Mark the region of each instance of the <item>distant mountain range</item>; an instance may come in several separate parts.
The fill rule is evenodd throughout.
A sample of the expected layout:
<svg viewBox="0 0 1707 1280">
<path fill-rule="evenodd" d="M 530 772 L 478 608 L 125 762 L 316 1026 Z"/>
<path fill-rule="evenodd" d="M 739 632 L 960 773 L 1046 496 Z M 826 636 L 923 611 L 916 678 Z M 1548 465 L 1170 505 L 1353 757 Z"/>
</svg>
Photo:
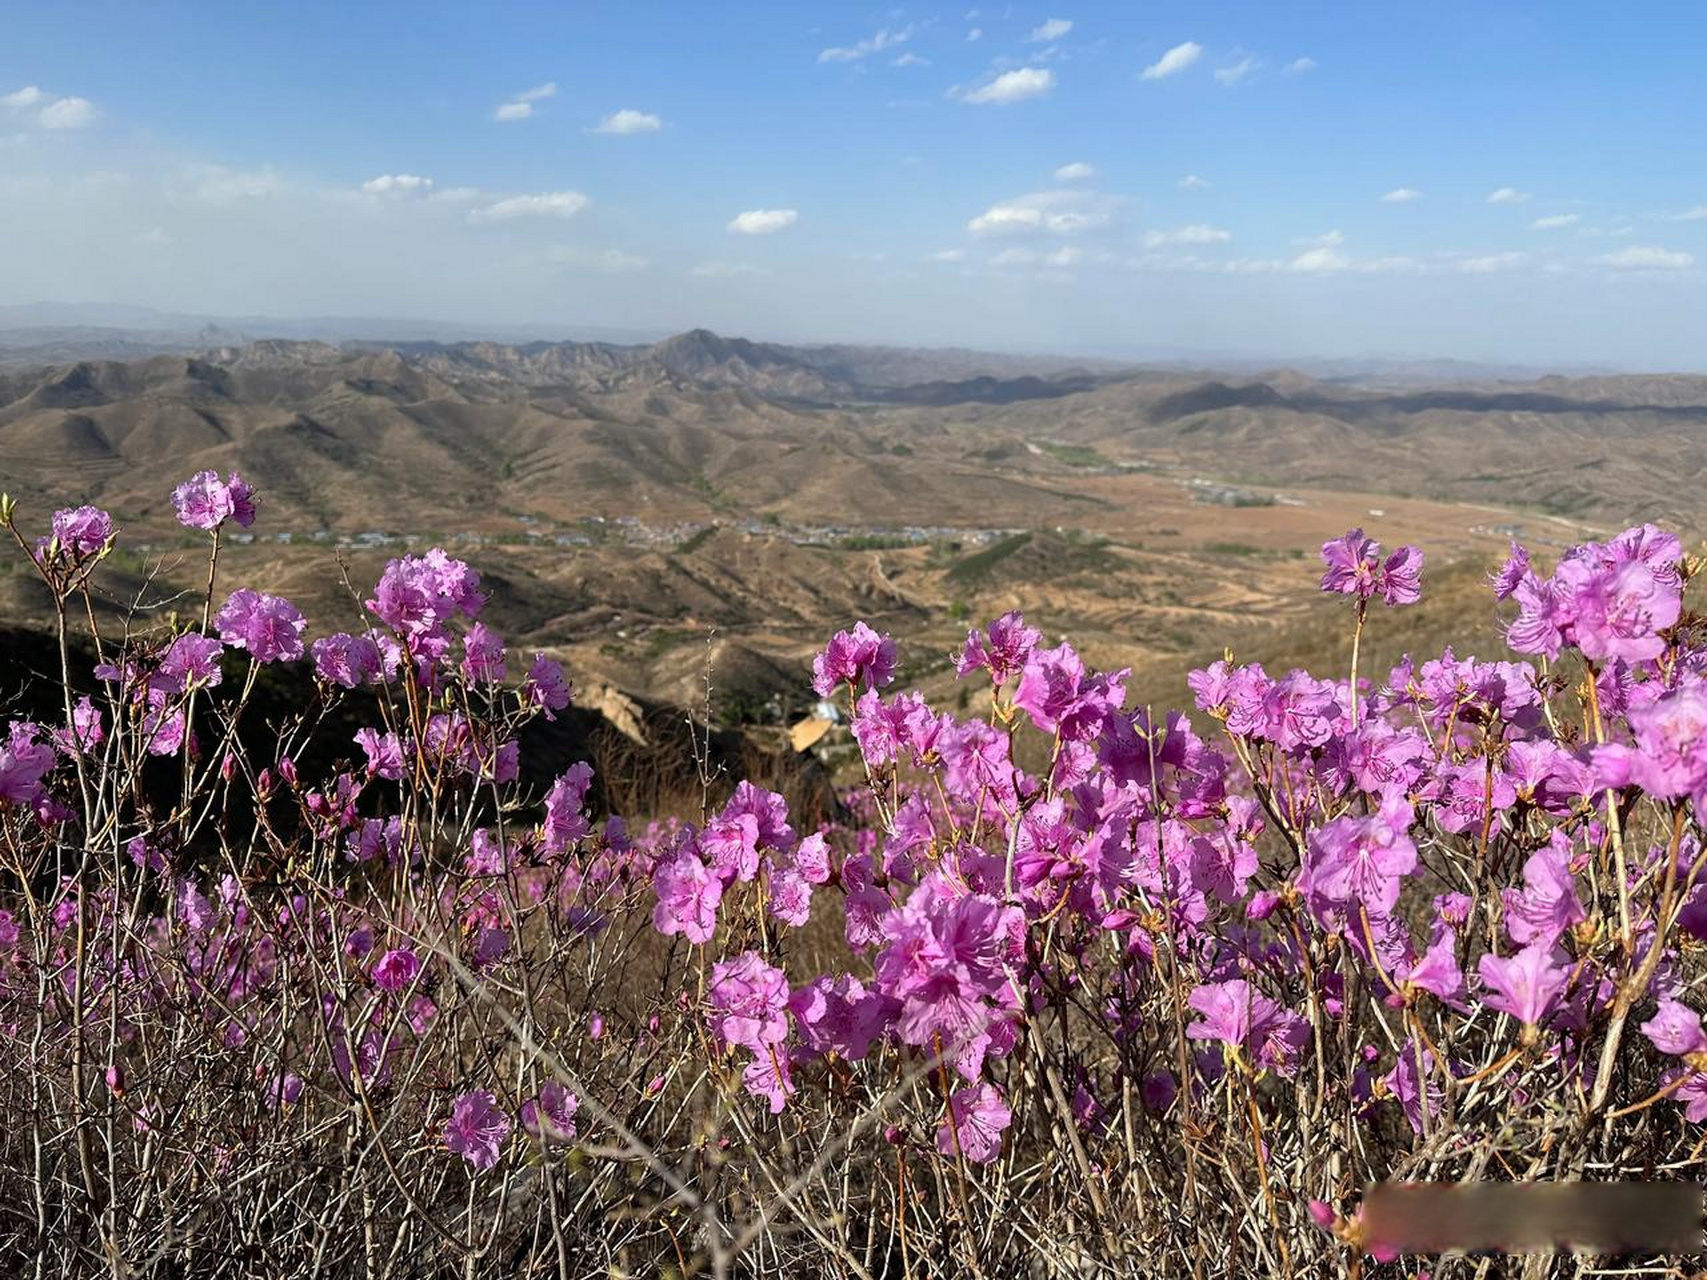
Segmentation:
<svg viewBox="0 0 1707 1280">
<path fill-rule="evenodd" d="M 271 339 L 379 346 L 434 344 L 469 346 L 568 344 L 648 348 L 670 337 L 664 332 L 605 327 L 492 324 L 379 317 L 311 317 L 223 316 L 168 312 L 132 305 L 41 302 L 0 306 L 0 366 L 88 359 L 133 359 L 159 354 L 193 354 L 215 347 Z M 1091 348 L 1065 353 L 971 351 L 966 349 L 816 344 L 789 347 L 833 360 L 856 360 L 865 352 L 863 385 L 901 385 L 943 379 L 1042 373 L 1069 367 L 1253 374 L 1279 366 L 1294 368 L 1320 380 L 1389 387 L 1504 380 L 1527 381 L 1552 374 L 1583 376 L 1628 372 L 1611 365 L 1562 363 L 1549 366 L 1375 353 L 1333 357 L 1204 350 L 1158 346 Z M 872 356 L 891 371 L 872 378 Z"/>
<path fill-rule="evenodd" d="M 101 498 L 144 520 L 157 517 L 170 482 L 203 465 L 249 472 L 283 505 L 286 528 L 464 527 L 485 512 L 531 512 L 544 520 L 665 511 L 873 525 L 1061 521 L 1084 504 L 1073 477 L 1095 469 L 1157 468 L 1253 483 L 1448 498 L 1530 508 L 1594 522 L 1644 515 L 1694 527 L 1707 507 L 1707 377 L 1645 375 L 1455 384 L 1427 389 L 1350 387 L 1283 368 L 1252 376 L 1222 376 L 960 351 L 758 343 L 695 329 L 653 344 L 235 341 L 144 359 L 83 359 L 0 369 L 0 483 L 15 492 Z"/>
</svg>

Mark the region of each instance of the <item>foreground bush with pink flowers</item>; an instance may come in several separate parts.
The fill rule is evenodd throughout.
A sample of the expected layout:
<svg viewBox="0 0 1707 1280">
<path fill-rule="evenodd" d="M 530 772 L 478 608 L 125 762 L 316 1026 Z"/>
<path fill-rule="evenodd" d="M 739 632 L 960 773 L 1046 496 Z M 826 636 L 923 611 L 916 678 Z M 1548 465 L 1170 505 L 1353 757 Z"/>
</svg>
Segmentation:
<svg viewBox="0 0 1707 1280">
<path fill-rule="evenodd" d="M 1363 1228 L 1357 1202 L 1371 1180 L 1699 1178 L 1707 1139 L 1707 1038 L 1700 1017 L 1707 897 L 1699 806 L 1707 796 L 1707 626 L 1683 601 L 1696 562 L 1651 525 L 1568 551 L 1549 572 L 1516 547 L 1490 587 L 1513 652 L 1482 658 L 1420 653 L 1386 673 L 1357 670 L 1366 627 L 1398 628 L 1424 589 L 1422 553 L 1350 534 L 1325 546 L 1323 589 L 1346 597 L 1346 670 L 1276 674 L 1228 659 L 1192 674 L 1193 714 L 1127 706 L 1126 672 L 1095 672 L 1011 613 L 970 634 L 957 661 L 984 714 L 958 718 L 893 687 L 901 653 L 864 623 L 832 638 L 812 672 L 818 693 L 844 701 L 865 771 L 842 825 L 799 830 L 781 797 L 746 783 L 694 822 L 629 827 L 587 809 L 590 769 L 564 759 L 540 794 L 519 782 L 523 730 L 569 705 L 568 681 L 548 657 L 511 654 L 485 622 L 478 574 L 442 552 L 393 560 L 365 603 L 367 630 L 316 636 L 288 600 L 218 582 L 221 531 L 258 517 L 248 485 L 204 472 L 173 495 L 183 524 L 209 535 L 208 588 L 193 618 L 105 635 L 87 598 L 120 531 L 95 507 L 57 512 L 39 539 L 7 501 L 0 516 L 49 589 L 58 621 L 62 714 L 8 724 L 0 746 L 0 1251 L 15 1275 L 552 1276 L 1478 1274 L 1475 1261 L 1403 1259 Z M 314 693 L 292 717 L 246 724 L 265 667 L 311 668 Z M 296 763 L 353 706 L 362 722 L 323 773 Z"/>
</svg>

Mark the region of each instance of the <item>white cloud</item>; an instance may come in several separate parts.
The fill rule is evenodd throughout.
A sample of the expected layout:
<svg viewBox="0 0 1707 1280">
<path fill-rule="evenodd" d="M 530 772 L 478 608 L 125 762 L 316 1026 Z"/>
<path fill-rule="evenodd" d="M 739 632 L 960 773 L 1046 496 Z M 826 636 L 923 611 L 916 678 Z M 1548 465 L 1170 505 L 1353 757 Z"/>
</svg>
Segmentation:
<svg viewBox="0 0 1707 1280">
<path fill-rule="evenodd" d="M 994 205 L 968 223 L 968 230 L 975 235 L 1036 234 L 1070 235 L 1100 227 L 1109 221 L 1112 203 L 1108 198 L 1081 190 L 1055 190 L 1033 193 Z"/>
<path fill-rule="evenodd" d="M 1216 80 L 1223 85 L 1232 86 L 1240 81 L 1260 64 L 1254 56 L 1246 56 L 1233 65 L 1215 70 L 1213 74 Z"/>
<path fill-rule="evenodd" d="M 1680 213 L 1660 215 L 1661 220 L 1676 222 L 1698 221 L 1707 220 L 1707 204 L 1702 204 Z"/>
<path fill-rule="evenodd" d="M 1294 258 L 1289 265 L 1289 269 L 1300 272 L 1325 272 L 1345 270 L 1351 266 L 1351 259 L 1329 247 L 1324 246 L 1308 250 Z"/>
<path fill-rule="evenodd" d="M 1576 224 L 1579 220 L 1579 214 L 1560 214 L 1538 218 L 1531 223 L 1532 229 L 1547 230 L 1564 228 Z"/>
<path fill-rule="evenodd" d="M 1189 190 L 1198 190 L 1207 189 L 1212 185 L 1209 181 L 1195 174 L 1188 174 L 1178 181 L 1177 186 L 1182 189 Z"/>
<path fill-rule="evenodd" d="M 1340 230 L 1334 229 L 1316 236 L 1298 238 L 1293 242 L 1303 246 L 1322 247 L 1335 247 L 1343 244 L 1345 239 L 1343 234 Z"/>
<path fill-rule="evenodd" d="M 78 97 L 60 98 L 43 108 L 38 118 L 41 126 L 47 129 L 75 129 L 85 127 L 95 120 L 97 111 L 93 103 L 86 99 Z"/>
<path fill-rule="evenodd" d="M 1491 204 L 1513 204 L 1527 202 L 1530 198 L 1530 194 L 1508 186 L 1499 188 L 1489 194 L 1486 201 Z"/>
<path fill-rule="evenodd" d="M 943 263 L 958 263 L 964 261 L 966 257 L 965 249 L 951 248 L 927 255 L 927 261 Z"/>
<path fill-rule="evenodd" d="M 930 66 L 930 60 L 908 50 L 893 60 L 890 65 L 900 68 L 915 66 Z"/>
<path fill-rule="evenodd" d="M 563 191 L 510 197 L 470 211 L 469 221 L 479 223 L 508 220 L 520 217 L 537 216 L 572 217 L 590 203 L 587 197 L 576 191 Z"/>
<path fill-rule="evenodd" d="M 983 105 L 1004 105 L 1048 93 L 1056 83 L 1054 73 L 1047 69 L 1028 67 L 1004 72 L 980 87 L 960 95 L 962 102 Z"/>
<path fill-rule="evenodd" d="M 1155 230 L 1145 233 L 1143 243 L 1145 247 L 1150 248 L 1179 244 L 1215 244 L 1229 242 L 1232 238 L 1231 233 L 1223 229 L 1201 224 L 1193 224 L 1169 231 Z"/>
<path fill-rule="evenodd" d="M 967 32 L 966 39 L 967 42 L 975 42 L 981 39 L 983 33 L 981 28 L 973 27 Z"/>
<path fill-rule="evenodd" d="M 1086 256 L 1081 249 L 1071 246 L 1063 246 L 1054 250 L 1044 251 L 1022 248 L 1008 248 L 992 256 L 989 260 L 989 265 L 1000 268 L 1011 267 L 1036 267 L 1058 269 L 1068 268 L 1085 261 Z"/>
<path fill-rule="evenodd" d="M 1381 202 L 1392 203 L 1403 203 L 1415 201 L 1420 198 L 1421 192 L 1407 187 L 1401 187 L 1388 191 L 1379 198 Z"/>
<path fill-rule="evenodd" d="M 500 122 L 509 122 L 530 118 L 533 114 L 533 104 L 555 96 L 558 90 L 555 82 L 547 82 L 514 95 L 495 110 L 493 119 Z"/>
<path fill-rule="evenodd" d="M 1429 266 L 1406 256 L 1393 256 L 1371 259 L 1354 259 L 1332 247 L 1323 246 L 1307 250 L 1283 265 L 1285 270 L 1296 273 L 1321 274 L 1348 272 L 1367 274 L 1399 274 L 1416 275 L 1428 272 Z M 1242 265 L 1243 270 L 1271 269 L 1246 260 Z"/>
<path fill-rule="evenodd" d="M 612 249 L 596 252 L 570 246 L 556 246 L 549 250 L 547 256 L 551 262 L 562 265 L 590 267 L 603 274 L 623 274 L 647 269 L 649 262 L 647 258 Z"/>
<path fill-rule="evenodd" d="M 1030 43 L 1050 43 L 1060 39 L 1070 33 L 1075 24 L 1071 19 L 1051 18 L 1032 30 L 1026 38 Z"/>
<path fill-rule="evenodd" d="M 251 171 L 232 170 L 218 165 L 191 166 L 190 171 L 196 179 L 190 193 L 196 199 L 215 204 L 226 204 L 241 200 L 266 198 L 282 191 L 285 185 L 282 178 L 270 168 Z"/>
<path fill-rule="evenodd" d="M 408 174 L 385 174 L 362 183 L 361 190 L 366 193 L 377 195 L 400 194 L 426 191 L 434 185 L 431 178 Z"/>
<path fill-rule="evenodd" d="M 1297 75 L 1306 73 L 1315 69 L 1318 65 L 1315 59 L 1307 56 L 1303 56 L 1293 60 L 1284 67 L 1284 73 L 1288 75 Z"/>
<path fill-rule="evenodd" d="M 793 209 L 757 209 L 740 213 L 727 224 L 727 232 L 749 235 L 769 234 L 785 229 L 797 221 L 798 213 Z"/>
<path fill-rule="evenodd" d="M 660 131 L 663 123 L 658 115 L 630 109 L 623 109 L 602 118 L 592 131 L 603 134 L 624 135 Z"/>
<path fill-rule="evenodd" d="M 1074 162 L 1061 166 L 1055 170 L 1053 176 L 1058 181 L 1072 181 L 1085 180 L 1095 176 L 1096 170 L 1090 164 L 1083 162 Z"/>
<path fill-rule="evenodd" d="M 1143 70 L 1142 79 L 1159 79 L 1180 72 L 1199 60 L 1203 51 L 1201 45 L 1188 41 L 1173 47 L 1164 53 L 1161 58 Z"/>
<path fill-rule="evenodd" d="M 1457 263 L 1457 269 L 1462 272 L 1473 274 L 1486 274 L 1512 269 L 1524 263 L 1528 255 L 1521 252 L 1509 252 L 1500 254 L 1473 256 L 1462 258 Z"/>
<path fill-rule="evenodd" d="M 692 276 L 704 278 L 731 278 L 767 274 L 764 270 L 750 264 L 721 261 L 708 261 L 697 265 L 689 271 Z"/>
<path fill-rule="evenodd" d="M 38 86 L 30 85 L 0 98 L 0 106 L 22 109 L 38 105 L 46 100 L 47 96 Z"/>
<path fill-rule="evenodd" d="M 1633 246 L 1600 256 L 1596 261 L 1611 268 L 1629 270 L 1681 270 L 1691 267 L 1695 260 L 1690 253 L 1651 247 Z"/>
<path fill-rule="evenodd" d="M 850 62 L 858 61 L 872 54 L 898 45 L 910 39 L 914 28 L 910 26 L 897 30 L 883 29 L 852 46 L 824 48 L 817 57 L 818 63 Z"/>
</svg>

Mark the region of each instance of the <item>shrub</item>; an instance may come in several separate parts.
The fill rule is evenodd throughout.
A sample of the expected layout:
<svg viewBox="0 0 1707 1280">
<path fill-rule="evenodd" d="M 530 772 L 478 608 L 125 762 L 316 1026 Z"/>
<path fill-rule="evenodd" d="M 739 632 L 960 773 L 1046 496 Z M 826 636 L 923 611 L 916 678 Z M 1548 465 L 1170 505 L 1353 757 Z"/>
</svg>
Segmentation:
<svg viewBox="0 0 1707 1280">
<path fill-rule="evenodd" d="M 247 487 L 206 474 L 187 487 L 183 518 L 211 538 L 201 622 L 174 634 L 93 635 L 101 697 L 74 697 L 72 629 L 117 532 L 94 508 L 62 513 L 38 543 L 0 512 L 55 602 L 64 718 L 11 724 L 0 752 L 0 1250 L 45 1274 L 676 1275 L 1322 1274 L 1393 1255 L 1356 1212 L 1369 1180 L 1681 1176 L 1698 1171 L 1707 1106 L 1707 1039 L 1692 1003 L 1707 926 L 1699 805 L 1707 791 L 1707 646 L 1682 597 L 1695 563 L 1651 525 L 1570 551 L 1546 577 L 1515 549 L 1493 589 L 1516 604 L 1511 657 L 1407 660 L 1373 683 L 1357 667 L 1370 611 L 1418 599 L 1423 557 L 1351 534 L 1324 547 L 1324 589 L 1347 597 L 1350 660 L 1343 680 L 1220 662 L 1191 676 L 1202 720 L 1125 709 L 1125 672 L 1097 673 L 1010 614 L 969 635 L 956 667 L 988 712 L 951 716 L 891 684 L 897 646 L 862 624 L 836 635 L 814 666 L 816 692 L 845 701 L 866 774 L 847 827 L 797 831 L 781 797 L 744 783 L 722 810 L 638 831 L 584 809 L 590 771 L 569 763 L 542 797 L 518 791 L 517 732 L 568 705 L 567 681 L 547 658 L 518 659 L 483 622 L 479 575 L 440 551 L 391 561 L 367 603 L 372 630 L 312 638 L 288 601 L 217 585 L 221 530 L 253 511 Z M 264 667 L 310 661 L 320 693 L 255 753 L 237 732 Z M 305 777 L 294 763 L 337 705 L 369 708 L 340 768 Z M 1025 736 L 1046 745 L 1038 775 L 1013 764 Z"/>
</svg>

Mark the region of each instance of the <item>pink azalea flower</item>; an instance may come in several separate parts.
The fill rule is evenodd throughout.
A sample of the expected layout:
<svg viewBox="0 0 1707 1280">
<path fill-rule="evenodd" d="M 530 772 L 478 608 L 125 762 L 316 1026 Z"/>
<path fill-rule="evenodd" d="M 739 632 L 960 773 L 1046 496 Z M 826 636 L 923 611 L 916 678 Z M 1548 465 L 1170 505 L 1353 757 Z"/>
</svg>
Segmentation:
<svg viewBox="0 0 1707 1280">
<path fill-rule="evenodd" d="M 789 1029 L 788 1006 L 789 990 L 785 973 L 769 964 L 755 951 L 748 951 L 735 958 L 715 964 L 709 992 L 710 1003 L 716 1014 L 712 1020 L 714 1032 L 724 1044 L 748 1047 L 761 1056 L 787 1038 Z"/>
<path fill-rule="evenodd" d="M 421 971 L 421 961 L 412 949 L 393 949 L 385 952 L 371 972 L 374 983 L 383 990 L 394 993 L 406 989 Z"/>
<path fill-rule="evenodd" d="M 1478 962 L 1478 972 L 1489 990 L 1485 1002 L 1489 1008 L 1507 1013 L 1526 1026 L 1538 1026 L 1553 1009 L 1565 987 L 1569 973 L 1554 961 L 1551 944 L 1535 942 L 1511 957 L 1500 957 L 1491 953 L 1483 955 Z"/>
<path fill-rule="evenodd" d="M 896 646 L 891 638 L 877 633 L 862 621 L 857 623 L 851 632 L 838 631 L 826 648 L 814 661 L 813 689 L 822 697 L 830 697 L 842 683 L 865 688 L 882 688 L 893 680 L 897 661 Z"/>
<path fill-rule="evenodd" d="M 1000 1156 L 1003 1133 L 1011 1121 L 1011 1112 L 999 1092 L 988 1083 L 980 1083 L 957 1090 L 950 1100 L 950 1118 L 939 1128 L 936 1139 L 937 1149 L 945 1156 L 955 1156 L 956 1148 L 966 1159 L 978 1163 L 988 1163 Z"/>
<path fill-rule="evenodd" d="M 187 527 L 211 532 L 231 519 L 244 528 L 250 526 L 255 518 L 253 492 L 249 485 L 234 473 L 223 483 L 215 472 L 208 470 L 198 473 L 173 491 L 172 498 L 180 523 Z"/>
<path fill-rule="evenodd" d="M 227 644 L 249 651 L 257 662 L 294 661 L 303 656 L 304 646 L 301 634 L 306 627 L 306 618 L 285 599 L 242 588 L 231 594 L 214 620 L 221 636 Z"/>
<path fill-rule="evenodd" d="M 565 1143 L 577 1136 L 577 1125 L 574 1117 L 579 1107 L 579 1097 L 555 1081 L 548 1081 L 541 1085 L 538 1096 L 522 1103 L 521 1118 L 524 1130 L 543 1143 Z"/>
<path fill-rule="evenodd" d="M 495 1096 L 488 1091 L 478 1090 L 464 1093 L 455 1099 L 451 1116 L 445 1127 L 444 1140 L 448 1150 L 461 1156 L 477 1170 L 489 1170 L 497 1163 L 502 1144 L 512 1128 L 510 1118 L 497 1108 Z"/>
<path fill-rule="evenodd" d="M 63 551 L 78 559 L 98 554 L 116 534 L 110 514 L 96 507 L 86 505 L 54 512 L 51 522 L 53 536 Z"/>
<path fill-rule="evenodd" d="M 541 709 L 547 721 L 555 721 L 555 713 L 569 707 L 571 692 L 561 665 L 537 652 L 521 691 L 525 705 Z"/>
</svg>

